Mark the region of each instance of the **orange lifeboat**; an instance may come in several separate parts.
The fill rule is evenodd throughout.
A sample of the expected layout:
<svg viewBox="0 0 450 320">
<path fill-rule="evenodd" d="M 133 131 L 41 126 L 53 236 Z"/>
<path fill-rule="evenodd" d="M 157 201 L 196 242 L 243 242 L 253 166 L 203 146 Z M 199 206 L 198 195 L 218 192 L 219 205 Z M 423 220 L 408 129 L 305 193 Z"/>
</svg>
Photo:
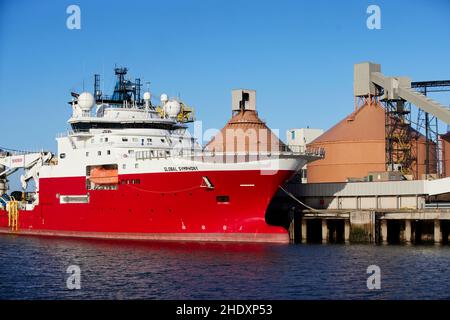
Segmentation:
<svg viewBox="0 0 450 320">
<path fill-rule="evenodd" d="M 90 181 L 97 185 L 105 185 L 118 184 L 118 169 L 107 168 L 101 167 L 95 167 L 90 170 Z"/>
</svg>

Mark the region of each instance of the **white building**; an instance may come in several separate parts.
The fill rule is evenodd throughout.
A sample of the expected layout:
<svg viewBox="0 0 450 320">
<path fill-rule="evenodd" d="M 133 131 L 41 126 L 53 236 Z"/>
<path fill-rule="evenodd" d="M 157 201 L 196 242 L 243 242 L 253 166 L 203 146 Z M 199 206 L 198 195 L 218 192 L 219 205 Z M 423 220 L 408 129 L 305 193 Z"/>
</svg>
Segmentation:
<svg viewBox="0 0 450 320">
<path fill-rule="evenodd" d="M 286 139 L 288 146 L 305 146 L 310 143 L 324 133 L 323 129 L 301 128 L 297 129 L 288 129 L 286 133 L 287 137 Z M 300 170 L 300 175 L 302 183 L 307 183 L 307 164 Z"/>
</svg>

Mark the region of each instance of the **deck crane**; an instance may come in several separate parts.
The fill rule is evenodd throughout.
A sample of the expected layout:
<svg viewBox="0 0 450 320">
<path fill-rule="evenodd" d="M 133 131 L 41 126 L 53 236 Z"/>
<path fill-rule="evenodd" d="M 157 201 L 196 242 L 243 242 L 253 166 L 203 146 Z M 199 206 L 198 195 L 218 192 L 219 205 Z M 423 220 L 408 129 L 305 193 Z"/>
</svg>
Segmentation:
<svg viewBox="0 0 450 320">
<path fill-rule="evenodd" d="M 24 191 L 27 187 L 28 183 L 32 178 L 34 181 L 37 195 L 39 188 L 39 170 L 45 165 L 49 163 L 53 156 L 52 152 L 38 152 L 34 153 L 24 152 L 12 152 L 0 149 L 0 187 L 0 196 L 7 192 L 7 178 L 18 170 L 20 169 L 24 169 L 24 173 L 20 176 L 21 186 Z M 2 197 L 1 205 L 7 204 L 9 197 Z M 33 204 L 38 204 L 38 197 L 35 197 Z"/>
</svg>

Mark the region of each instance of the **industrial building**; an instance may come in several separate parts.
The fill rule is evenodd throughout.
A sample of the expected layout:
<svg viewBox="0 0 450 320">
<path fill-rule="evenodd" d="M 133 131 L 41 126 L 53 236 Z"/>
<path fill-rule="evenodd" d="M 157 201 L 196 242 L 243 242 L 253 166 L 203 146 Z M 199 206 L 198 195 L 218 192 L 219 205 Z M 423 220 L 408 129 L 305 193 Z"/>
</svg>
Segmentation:
<svg viewBox="0 0 450 320">
<path fill-rule="evenodd" d="M 444 175 L 448 177 L 449 175 L 450 177 L 450 132 L 445 133 L 447 134 L 440 135 L 440 140 L 442 144 L 442 153 L 443 165 Z"/>
<path fill-rule="evenodd" d="M 286 135 L 286 141 L 289 146 L 298 146 L 301 148 L 306 148 L 308 144 L 309 144 L 323 134 L 324 130 L 323 129 L 303 128 L 298 129 L 291 129 L 287 130 Z M 299 171 L 299 178 L 303 184 L 308 182 L 307 175 L 307 171 L 308 163 Z"/>
<path fill-rule="evenodd" d="M 351 113 L 331 128 L 308 143 L 308 147 L 325 149 L 325 158 L 307 164 L 307 181 L 295 179 L 281 189 L 271 210 L 286 210 L 290 212 L 289 226 L 293 239 L 304 241 L 367 241 L 376 243 L 433 241 L 437 243 L 450 243 L 450 133 L 447 128 L 450 124 L 450 109 L 426 96 L 431 92 L 450 91 L 450 80 L 412 82 L 408 77 L 388 77 L 383 75 L 379 64 L 366 62 L 354 65 L 354 88 L 355 104 Z M 287 132 L 287 145 L 294 145 L 296 133 L 306 129 L 292 129 Z M 440 132 L 438 123 L 445 126 L 445 132 Z M 412 113 L 413 107 L 417 117 L 413 120 Z"/>
<path fill-rule="evenodd" d="M 449 109 L 427 97 L 427 93 L 438 91 L 450 91 L 450 81 L 435 81 L 413 82 L 407 77 L 386 77 L 382 74 L 380 64 L 362 63 L 355 65 L 354 93 L 355 99 L 354 111 L 308 145 L 315 147 L 323 147 L 326 151 L 327 157 L 309 165 L 309 183 L 357 181 L 435 179 L 450 175 L 445 165 L 450 153 L 449 134 L 438 135 L 438 119 L 446 124 L 450 121 L 450 113 Z M 411 105 L 417 106 L 417 120 L 411 118 Z"/>
<path fill-rule="evenodd" d="M 327 156 L 322 160 L 316 161 L 308 165 L 308 182 L 312 183 L 333 182 L 385 180 L 399 180 L 403 177 L 409 180 L 424 178 L 425 170 L 427 144 L 426 139 L 422 134 L 411 128 L 407 132 L 403 141 L 399 135 L 396 142 L 399 148 L 403 148 L 405 155 L 409 159 L 399 159 L 392 172 L 399 172 L 399 175 L 391 174 L 392 175 L 383 174 L 388 171 L 386 165 L 386 112 L 380 102 L 373 97 L 341 121 L 312 142 L 310 146 L 324 148 Z M 431 163 L 431 173 L 436 173 L 436 159 L 433 159 L 433 153 L 428 150 Z M 390 121 L 395 121 L 392 115 Z"/>
</svg>

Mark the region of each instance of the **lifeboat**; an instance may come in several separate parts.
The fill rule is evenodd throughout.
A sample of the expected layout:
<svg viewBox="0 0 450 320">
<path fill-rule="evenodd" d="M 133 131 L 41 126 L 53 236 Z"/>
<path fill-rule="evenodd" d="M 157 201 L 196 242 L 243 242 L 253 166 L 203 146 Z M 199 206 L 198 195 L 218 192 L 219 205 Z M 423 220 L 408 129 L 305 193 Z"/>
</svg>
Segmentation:
<svg viewBox="0 0 450 320">
<path fill-rule="evenodd" d="M 116 168 L 95 167 L 90 169 L 90 181 L 97 185 L 105 185 L 118 184 L 118 169 Z"/>
</svg>

